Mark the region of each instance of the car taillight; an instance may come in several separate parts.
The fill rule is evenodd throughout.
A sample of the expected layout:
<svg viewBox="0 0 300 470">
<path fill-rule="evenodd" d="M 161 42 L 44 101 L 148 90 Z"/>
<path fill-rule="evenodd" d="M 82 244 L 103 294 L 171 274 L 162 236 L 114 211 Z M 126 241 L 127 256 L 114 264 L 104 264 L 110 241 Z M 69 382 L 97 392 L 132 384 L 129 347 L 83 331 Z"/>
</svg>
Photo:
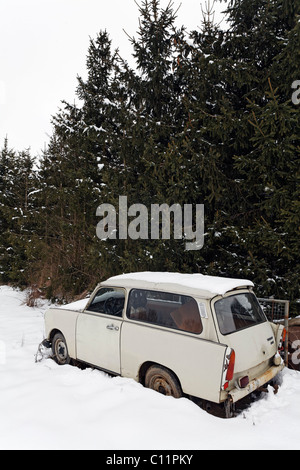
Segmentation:
<svg viewBox="0 0 300 470">
<path fill-rule="evenodd" d="M 282 351 L 284 349 L 284 345 L 286 337 L 287 332 L 285 327 L 284 329 L 283 327 L 283 329 L 280 341 L 278 347 L 278 351 Z"/>
<path fill-rule="evenodd" d="M 286 328 L 283 328 L 282 337 L 282 341 L 284 344 L 286 337 L 286 332 L 287 334 Z"/>
<path fill-rule="evenodd" d="M 229 385 L 229 383 L 233 378 L 234 373 L 235 357 L 235 351 L 228 347 L 225 355 L 224 366 L 222 385 L 223 390 L 227 389 Z"/>
<path fill-rule="evenodd" d="M 234 372 L 235 358 L 235 351 L 232 349 L 230 356 L 229 362 L 226 375 L 226 381 L 228 381 L 232 380 Z"/>
</svg>

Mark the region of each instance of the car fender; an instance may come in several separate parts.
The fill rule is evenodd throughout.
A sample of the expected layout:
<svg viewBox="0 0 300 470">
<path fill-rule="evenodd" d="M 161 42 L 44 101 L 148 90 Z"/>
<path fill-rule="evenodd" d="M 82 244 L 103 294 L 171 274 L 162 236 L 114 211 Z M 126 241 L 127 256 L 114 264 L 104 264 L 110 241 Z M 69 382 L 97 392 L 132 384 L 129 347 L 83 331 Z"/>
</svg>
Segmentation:
<svg viewBox="0 0 300 470">
<path fill-rule="evenodd" d="M 67 345 L 70 358 L 76 359 L 76 325 L 78 316 L 80 312 L 76 311 L 58 308 L 52 308 L 47 310 L 45 314 L 45 327 L 46 339 L 51 343 L 54 334 L 58 331 L 64 335 Z"/>
</svg>

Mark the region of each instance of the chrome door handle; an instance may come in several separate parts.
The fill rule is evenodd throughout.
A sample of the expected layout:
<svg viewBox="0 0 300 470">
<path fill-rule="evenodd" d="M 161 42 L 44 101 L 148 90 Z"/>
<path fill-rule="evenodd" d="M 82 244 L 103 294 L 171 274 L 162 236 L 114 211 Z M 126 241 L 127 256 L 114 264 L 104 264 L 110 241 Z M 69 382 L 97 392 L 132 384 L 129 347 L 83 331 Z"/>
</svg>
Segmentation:
<svg viewBox="0 0 300 470">
<path fill-rule="evenodd" d="M 118 331 L 119 329 L 119 327 L 118 326 L 114 326 L 112 323 L 111 325 L 107 325 L 106 327 L 107 329 L 114 330 Z"/>
</svg>

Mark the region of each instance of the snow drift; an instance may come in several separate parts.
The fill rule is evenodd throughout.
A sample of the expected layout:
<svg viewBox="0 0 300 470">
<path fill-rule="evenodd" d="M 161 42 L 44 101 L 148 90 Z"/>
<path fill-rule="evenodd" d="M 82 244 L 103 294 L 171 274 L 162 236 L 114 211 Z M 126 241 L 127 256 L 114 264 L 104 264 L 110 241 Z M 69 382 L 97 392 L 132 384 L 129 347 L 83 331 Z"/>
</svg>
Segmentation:
<svg viewBox="0 0 300 470">
<path fill-rule="evenodd" d="M 35 355 L 39 344 L 44 336 L 43 313 L 50 306 L 46 301 L 33 308 L 26 306 L 26 293 L 6 286 L 0 287 L 0 449 L 93 449 L 116 450 L 167 449 L 172 450 L 195 449 L 299 449 L 300 413 L 300 372 L 285 369 L 281 374 L 281 384 L 278 394 L 274 395 L 271 390 L 237 417 L 227 420 L 210 415 L 186 398 L 179 399 L 163 396 L 138 384 L 134 380 L 118 377 L 113 378 L 103 372 L 89 368 L 82 370 L 73 366 L 59 366 L 50 358 L 35 363 Z"/>
</svg>

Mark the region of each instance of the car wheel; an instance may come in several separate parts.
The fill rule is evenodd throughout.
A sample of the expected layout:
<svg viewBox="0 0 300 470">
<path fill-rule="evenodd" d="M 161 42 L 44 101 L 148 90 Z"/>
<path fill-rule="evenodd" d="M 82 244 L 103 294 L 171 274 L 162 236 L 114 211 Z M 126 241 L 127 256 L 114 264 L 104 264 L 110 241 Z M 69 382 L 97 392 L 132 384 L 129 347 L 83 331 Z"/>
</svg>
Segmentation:
<svg viewBox="0 0 300 470">
<path fill-rule="evenodd" d="M 68 352 L 67 344 L 65 339 L 63 335 L 60 333 L 56 333 L 52 341 L 52 349 L 55 361 L 60 365 L 62 365 L 69 364 L 71 359 L 70 358 Z"/>
<path fill-rule="evenodd" d="M 174 374 L 169 370 L 162 366 L 154 365 L 147 370 L 145 377 L 145 386 L 167 396 L 172 396 L 176 398 L 182 397 L 183 395 L 180 384 L 178 380 Z"/>
</svg>

